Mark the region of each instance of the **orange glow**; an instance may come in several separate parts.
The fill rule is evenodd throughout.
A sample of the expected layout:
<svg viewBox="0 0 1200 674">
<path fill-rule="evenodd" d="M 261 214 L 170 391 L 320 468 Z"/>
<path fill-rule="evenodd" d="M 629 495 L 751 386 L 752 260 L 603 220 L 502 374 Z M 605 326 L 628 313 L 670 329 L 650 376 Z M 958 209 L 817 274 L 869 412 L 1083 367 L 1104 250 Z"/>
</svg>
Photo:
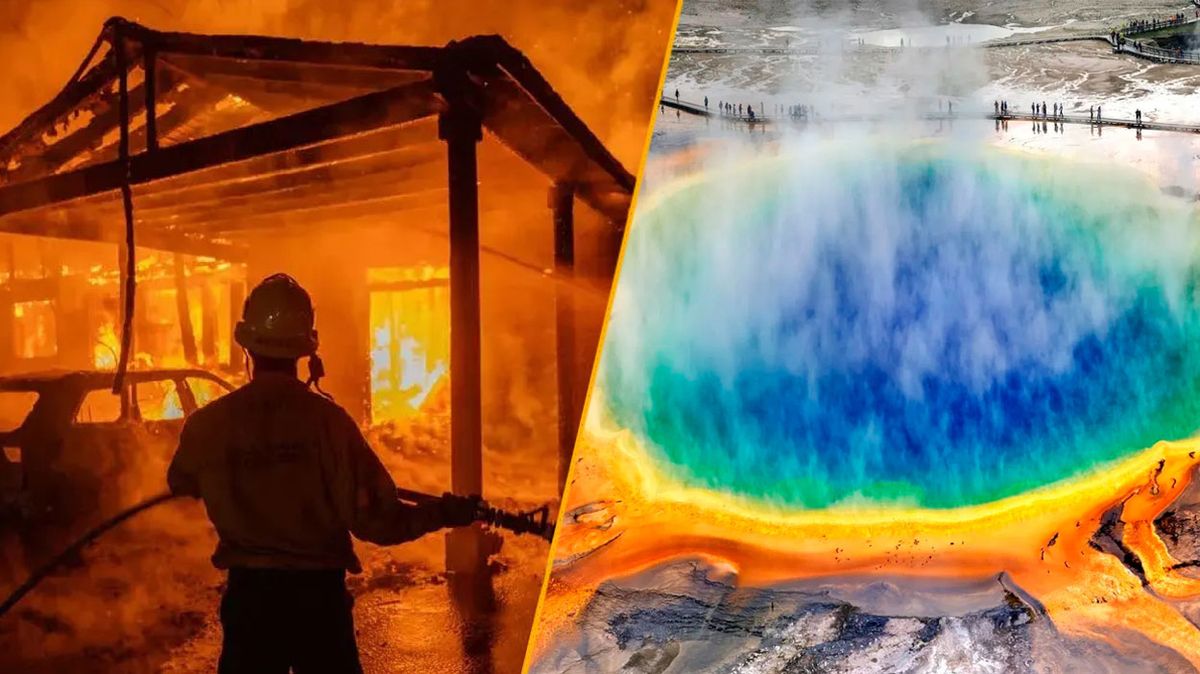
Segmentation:
<svg viewBox="0 0 1200 674">
<path fill-rule="evenodd" d="M 15 352 L 19 357 L 28 359 L 53 357 L 57 352 L 56 318 L 54 302 L 50 299 L 13 303 L 14 333 Z"/>
<path fill-rule="evenodd" d="M 171 257 L 152 252 L 141 255 L 138 266 L 138 339 L 130 367 L 160 367 L 217 366 L 228 357 L 231 341 L 229 284 L 242 282 L 244 270 L 227 262 L 206 258 L 190 258 L 185 265 L 186 311 L 190 322 L 196 362 L 189 361 L 180 322 L 179 289 Z M 89 330 L 92 336 L 89 360 L 92 367 L 109 371 L 117 366 L 121 345 L 121 320 L 119 304 L 119 273 L 114 265 L 93 265 L 88 269 L 86 291 L 100 310 L 93 316 Z"/>
<path fill-rule="evenodd" d="M 184 411 L 181 404 L 178 393 L 173 391 L 172 393 L 164 397 L 162 404 L 159 411 L 160 418 L 165 419 L 180 419 L 184 417 Z"/>
<path fill-rule="evenodd" d="M 1152 524 L 1195 479 L 1200 439 L 1159 444 L 1106 469 L 992 503 L 948 510 L 874 508 L 867 506 L 804 511 L 782 509 L 683 484 L 664 473 L 630 432 L 612 427 L 602 411 L 592 409 L 581 436 L 566 511 L 597 502 L 604 508 L 574 523 L 564 521 L 556 537 L 554 569 L 546 593 L 534 645 L 535 655 L 573 629 L 572 622 L 603 580 L 634 574 L 681 556 L 701 557 L 736 571 L 741 586 L 762 586 L 799 579 L 870 573 L 919 578 L 985 578 L 1007 570 L 1015 583 L 1042 602 L 1058 630 L 1108 641 L 1118 628 L 1131 630 L 1172 649 L 1200 668 L 1200 632 L 1171 602 L 1200 598 L 1200 580 L 1181 574 Z M 1115 556 L 1088 545 L 1100 530 L 1105 512 L 1120 507 L 1123 530 L 1113 534 L 1142 561 L 1147 584 Z"/>
<path fill-rule="evenodd" d="M 419 266 L 415 267 L 370 269 L 368 273 L 370 292 L 369 318 L 371 337 L 371 394 L 372 424 L 403 420 L 419 410 L 448 374 L 449 356 L 449 272 L 447 267 Z"/>
<path fill-rule="evenodd" d="M 157 421 L 181 419 L 185 416 L 181 398 L 174 382 L 170 380 L 154 380 L 150 381 L 138 382 L 134 387 L 137 400 L 137 406 L 142 419 L 148 421 Z"/>
<path fill-rule="evenodd" d="M 226 393 L 225 389 L 213 382 L 202 379 L 194 379 L 189 382 L 197 407 L 202 407 L 212 401 L 220 397 Z"/>
<path fill-rule="evenodd" d="M 98 326 L 96 331 L 95 344 L 93 348 L 93 364 L 95 368 L 103 370 L 108 369 L 115 369 L 120 348 L 120 341 L 111 321 L 107 321 Z"/>
</svg>

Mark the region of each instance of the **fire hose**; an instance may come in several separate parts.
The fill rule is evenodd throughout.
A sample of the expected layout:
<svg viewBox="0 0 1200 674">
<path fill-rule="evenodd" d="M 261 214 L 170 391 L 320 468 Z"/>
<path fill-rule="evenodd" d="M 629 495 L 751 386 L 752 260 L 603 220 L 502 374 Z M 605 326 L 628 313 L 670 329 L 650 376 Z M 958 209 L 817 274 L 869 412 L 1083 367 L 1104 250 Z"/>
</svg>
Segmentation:
<svg viewBox="0 0 1200 674">
<path fill-rule="evenodd" d="M 179 497 L 168 492 L 147 499 L 119 513 L 95 526 L 82 535 L 69 546 L 42 565 L 0 603 L 0 616 L 4 615 L 59 567 L 69 560 L 76 559 L 85 547 L 105 533 L 138 514 Z M 554 524 L 549 518 L 549 507 L 545 506 L 526 512 L 516 512 L 492 507 L 485 501 L 480 501 L 476 521 L 518 534 L 532 534 L 549 541 L 553 538 Z M 441 500 L 441 496 L 400 488 L 397 492 L 398 498 L 402 501 L 414 504 L 423 504 Z"/>
<path fill-rule="evenodd" d="M 94 527 L 57 555 L 41 566 L 23 583 L 12 592 L 0 605 L 0 617 L 6 613 L 58 567 L 68 560 L 76 558 L 85 547 L 101 535 L 141 512 L 171 500 L 176 497 L 168 492 L 145 500 L 123 511 Z"/>
<path fill-rule="evenodd" d="M 551 542 L 555 527 L 549 516 L 549 506 L 545 505 L 530 511 L 520 512 L 509 511 L 492 507 L 485 501 L 480 501 L 479 509 L 476 515 L 476 521 L 498 528 L 504 529 L 517 534 L 532 534 Z M 427 503 L 441 499 L 442 497 L 406 489 L 397 488 L 400 500 L 416 504 Z"/>
</svg>

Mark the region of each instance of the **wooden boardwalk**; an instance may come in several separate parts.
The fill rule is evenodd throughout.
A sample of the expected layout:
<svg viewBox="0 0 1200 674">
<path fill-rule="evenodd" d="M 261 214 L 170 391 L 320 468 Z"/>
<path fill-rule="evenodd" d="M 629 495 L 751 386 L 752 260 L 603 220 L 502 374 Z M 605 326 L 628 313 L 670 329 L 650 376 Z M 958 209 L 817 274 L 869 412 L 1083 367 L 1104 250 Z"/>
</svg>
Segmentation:
<svg viewBox="0 0 1200 674">
<path fill-rule="evenodd" d="M 1200 52 L 1190 51 L 1175 51 L 1145 46 L 1139 47 L 1128 41 L 1114 49 L 1116 51 L 1164 63 L 1194 65 L 1200 65 Z"/>
<path fill-rule="evenodd" d="M 1165 23 L 1156 25 L 1152 24 L 1145 24 L 1141 27 L 1135 30 L 1129 30 L 1128 27 L 1124 30 L 1118 30 L 1119 33 L 1126 36 L 1143 35 L 1161 31 L 1167 31 L 1176 28 L 1180 28 L 1200 23 L 1200 17 L 1194 17 L 1192 18 L 1187 18 L 1181 22 L 1175 23 Z"/>
<path fill-rule="evenodd" d="M 972 48 L 996 48 L 1085 41 L 1101 41 L 1111 45 L 1111 41 L 1107 36 L 1096 34 L 1086 35 L 1020 39 L 940 46 L 908 47 L 888 47 L 877 45 L 860 45 L 853 43 L 846 43 L 843 49 L 863 51 L 888 51 L 901 49 L 910 50 L 932 50 Z M 819 56 L 828 51 L 813 47 L 796 48 L 788 47 L 706 47 L 675 45 L 671 51 L 675 54 L 766 55 Z"/>
<path fill-rule="evenodd" d="M 1111 46 L 1111 41 L 1108 36 L 1096 34 L 1039 38 L 1029 38 L 992 41 L 979 45 L 984 48 L 1002 48 L 1074 42 L 1089 41 L 1101 41 Z"/>
<path fill-rule="evenodd" d="M 1125 53 L 1143 58 L 1165 63 L 1195 65 L 1200 65 L 1200 52 L 1196 51 L 1174 50 L 1137 44 L 1142 40 L 1133 40 L 1134 37 L 1200 25 L 1200 15 L 1177 23 L 1161 25 L 1146 24 L 1132 31 L 1128 26 L 1115 32 L 1120 35 L 1121 39 L 1115 42 L 1110 38 L 1105 38 L 1113 47 L 1116 52 Z M 1193 1 L 1200 8 L 1200 0 Z"/>
<path fill-rule="evenodd" d="M 1045 116 L 1022 112 L 1011 112 L 1006 115 L 983 115 L 935 113 L 920 115 L 919 119 L 941 122 L 964 121 L 1022 121 L 1096 126 L 1200 134 L 1200 123 L 1169 123 L 1143 120 L 1140 126 L 1134 119 L 1112 118 L 1103 118 L 1099 121 L 1078 115 Z M 664 96 L 660 98 L 660 105 L 693 115 L 750 125 L 766 125 L 783 124 L 795 126 L 804 126 L 811 123 L 858 123 L 885 122 L 892 118 L 884 115 L 841 115 L 833 117 L 821 116 L 815 120 L 789 116 L 732 114 L 719 112 L 714 105 L 708 108 L 701 103 Z"/>
</svg>

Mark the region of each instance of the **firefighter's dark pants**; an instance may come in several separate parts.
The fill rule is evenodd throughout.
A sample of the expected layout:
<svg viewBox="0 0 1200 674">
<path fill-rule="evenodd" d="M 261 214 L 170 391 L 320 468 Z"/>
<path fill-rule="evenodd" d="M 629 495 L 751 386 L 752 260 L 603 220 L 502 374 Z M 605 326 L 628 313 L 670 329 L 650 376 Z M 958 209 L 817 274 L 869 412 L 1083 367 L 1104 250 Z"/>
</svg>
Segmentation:
<svg viewBox="0 0 1200 674">
<path fill-rule="evenodd" d="M 223 629 L 223 646 L 218 668 L 219 674 L 287 674 L 290 670 L 296 674 L 361 674 L 352 614 L 352 600 L 346 589 L 344 570 L 295 570 L 235 568 L 229 570 L 227 587 L 220 608 L 220 617 Z"/>
</svg>

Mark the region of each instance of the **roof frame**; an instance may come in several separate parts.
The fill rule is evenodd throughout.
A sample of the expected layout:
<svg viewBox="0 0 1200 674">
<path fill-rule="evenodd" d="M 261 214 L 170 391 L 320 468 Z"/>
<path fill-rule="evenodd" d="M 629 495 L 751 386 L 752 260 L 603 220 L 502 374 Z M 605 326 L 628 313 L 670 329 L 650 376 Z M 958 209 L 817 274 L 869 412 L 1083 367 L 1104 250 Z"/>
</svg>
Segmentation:
<svg viewBox="0 0 1200 674">
<path fill-rule="evenodd" d="M 261 122 L 158 148 L 147 148 L 145 126 L 132 128 L 132 146 L 146 149 L 130 157 L 129 181 L 135 185 L 153 184 L 153 189 L 191 189 L 170 186 L 178 180 L 221 183 L 232 180 L 221 173 L 262 175 L 262 167 L 289 163 L 287 158 L 316 148 L 350 158 L 355 150 L 364 151 L 368 135 L 447 112 L 446 81 L 465 81 L 477 94 L 482 125 L 506 147 L 554 183 L 575 185 L 576 194 L 621 229 L 635 181 L 520 52 L 497 36 L 478 36 L 441 47 L 423 47 L 317 42 L 285 38 L 242 35 L 201 35 L 157 31 L 117 18 L 107 22 L 98 44 L 108 40 L 118 27 L 126 43 L 129 68 L 155 63 L 157 105 L 168 101 L 172 108 L 156 118 L 160 137 L 188 124 L 198 108 L 212 105 L 213 98 L 231 94 L 227 82 L 202 80 L 186 66 L 199 58 L 222 64 L 217 74 L 238 78 L 238 67 L 268 81 L 287 84 L 302 79 L 306 71 L 319 73 L 315 87 L 339 89 L 338 72 L 353 72 L 344 91 L 368 84 L 375 72 L 381 80 L 405 83 Z M 72 80 L 58 96 L 0 139 L 0 231 L 10 231 L 11 214 L 49 207 L 75 208 L 77 199 L 111 199 L 126 177 L 112 142 L 96 147 L 97 139 L 109 138 L 116 125 L 112 88 L 117 76 L 111 47 L 107 56 Z M 97 117 L 86 127 L 91 137 L 66 138 L 45 148 L 39 138 L 88 104 L 97 107 Z M 74 148 L 85 148 L 102 161 L 62 170 L 81 161 Z M 13 155 L 25 158 L 26 167 L 4 175 L 3 167 Z M 130 106 L 144 112 L 142 86 L 133 87 Z M 436 76 L 449 69 L 461 74 L 452 78 Z M 57 171 L 32 179 L 36 171 Z M 321 161 L 308 157 L 314 167 Z"/>
<path fill-rule="evenodd" d="M 283 152 L 386 126 L 400 124 L 436 114 L 443 107 L 434 94 L 432 80 L 424 80 L 314 109 L 154 150 L 141 152 L 130 157 L 129 183 L 136 185 L 265 155 Z M 125 179 L 123 167 L 119 161 L 108 161 L 29 182 L 0 187 L 0 215 L 79 198 L 119 188 Z"/>
</svg>

